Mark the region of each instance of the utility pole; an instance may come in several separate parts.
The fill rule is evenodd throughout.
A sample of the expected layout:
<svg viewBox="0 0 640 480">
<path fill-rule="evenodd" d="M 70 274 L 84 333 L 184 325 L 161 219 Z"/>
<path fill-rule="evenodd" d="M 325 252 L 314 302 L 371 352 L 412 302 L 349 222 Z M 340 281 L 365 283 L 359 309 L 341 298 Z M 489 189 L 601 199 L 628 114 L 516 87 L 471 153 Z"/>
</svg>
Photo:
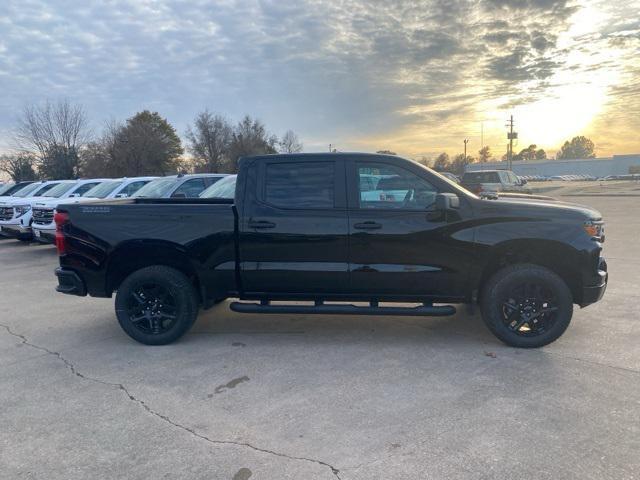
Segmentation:
<svg viewBox="0 0 640 480">
<path fill-rule="evenodd" d="M 464 144 L 464 159 L 466 162 L 467 156 L 467 144 L 469 140 L 467 139 L 465 139 L 463 140 Z"/>
<path fill-rule="evenodd" d="M 509 142 L 508 150 L 507 154 L 508 160 L 508 170 L 512 170 L 513 146 L 513 140 L 518 138 L 517 132 L 514 132 L 513 129 L 514 124 L 513 115 L 511 115 L 506 126 L 509 127 L 509 131 L 507 135 Z"/>
</svg>

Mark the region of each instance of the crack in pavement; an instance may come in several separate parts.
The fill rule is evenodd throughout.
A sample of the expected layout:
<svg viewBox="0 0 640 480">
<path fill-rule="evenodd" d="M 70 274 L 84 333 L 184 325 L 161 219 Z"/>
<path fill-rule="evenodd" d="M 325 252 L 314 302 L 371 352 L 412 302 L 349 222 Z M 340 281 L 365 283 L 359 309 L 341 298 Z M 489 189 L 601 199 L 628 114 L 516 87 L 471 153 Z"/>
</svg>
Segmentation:
<svg viewBox="0 0 640 480">
<path fill-rule="evenodd" d="M 190 428 L 174 421 L 167 416 L 155 411 L 142 400 L 134 396 L 123 384 L 107 382 L 102 380 L 85 375 L 78 371 L 74 364 L 59 353 L 38 345 L 31 343 L 24 335 L 13 332 L 9 326 L 0 324 L 10 335 L 19 339 L 23 344 L 46 353 L 55 357 L 62 361 L 72 374 L 82 379 L 120 390 L 127 396 L 129 400 L 137 404 L 150 414 L 175 427 L 187 432 L 191 435 L 215 445 L 227 445 L 245 447 L 255 451 L 287 459 L 309 462 L 329 468 L 337 480 L 341 480 L 339 469 L 323 461 L 306 457 L 302 457 L 289 455 L 264 448 L 258 447 L 246 442 L 239 442 L 228 440 L 221 440 L 213 439 Z"/>
</svg>

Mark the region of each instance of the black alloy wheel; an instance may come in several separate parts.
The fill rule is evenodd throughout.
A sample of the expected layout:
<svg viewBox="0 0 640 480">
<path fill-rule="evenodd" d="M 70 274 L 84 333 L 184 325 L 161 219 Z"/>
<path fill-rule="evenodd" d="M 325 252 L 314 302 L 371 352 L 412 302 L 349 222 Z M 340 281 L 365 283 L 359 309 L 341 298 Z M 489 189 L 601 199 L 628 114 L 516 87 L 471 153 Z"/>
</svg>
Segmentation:
<svg viewBox="0 0 640 480">
<path fill-rule="evenodd" d="M 492 275 L 486 282 L 481 294 L 481 307 L 483 320 L 492 333 L 507 345 L 524 348 L 537 348 L 548 344 L 559 338 L 569 326 L 573 312 L 573 298 L 570 288 L 558 274 L 543 266 L 531 264 L 515 264 L 503 268 Z"/>
<path fill-rule="evenodd" d="M 115 307 L 119 324 L 130 337 L 141 343 L 149 345 L 162 345 L 171 343 L 185 334 L 196 320 L 199 308 L 199 298 L 193 283 L 184 273 L 168 266 L 156 265 L 138 270 L 129 275 L 117 288 Z"/>
</svg>

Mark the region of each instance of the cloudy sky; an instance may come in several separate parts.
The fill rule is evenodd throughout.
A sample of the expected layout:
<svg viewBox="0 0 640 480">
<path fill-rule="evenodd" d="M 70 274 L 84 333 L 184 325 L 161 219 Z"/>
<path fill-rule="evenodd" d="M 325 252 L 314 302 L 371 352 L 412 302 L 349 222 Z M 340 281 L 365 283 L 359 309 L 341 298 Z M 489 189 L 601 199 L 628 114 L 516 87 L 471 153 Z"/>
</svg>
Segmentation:
<svg viewBox="0 0 640 480">
<path fill-rule="evenodd" d="M 197 111 L 207 107 L 234 120 L 247 113 L 257 116 L 277 135 L 290 128 L 299 134 L 307 151 L 326 150 L 330 142 L 342 150 L 391 150 L 414 157 L 446 151 L 459 154 L 467 137 L 471 153 L 479 150 L 482 140 L 500 156 L 506 147 L 505 120 L 513 113 L 520 136 L 519 148 L 533 142 L 553 152 L 563 140 L 582 133 L 594 139 L 599 156 L 640 151 L 640 0 L 575 1 L 531 0 L 417 0 L 125 1 L 3 0 L 0 4 L 0 150 L 8 148 L 11 128 L 20 109 L 27 103 L 67 98 L 84 106 L 97 132 L 108 119 L 124 119 L 143 108 L 159 111 L 182 133 Z"/>
</svg>

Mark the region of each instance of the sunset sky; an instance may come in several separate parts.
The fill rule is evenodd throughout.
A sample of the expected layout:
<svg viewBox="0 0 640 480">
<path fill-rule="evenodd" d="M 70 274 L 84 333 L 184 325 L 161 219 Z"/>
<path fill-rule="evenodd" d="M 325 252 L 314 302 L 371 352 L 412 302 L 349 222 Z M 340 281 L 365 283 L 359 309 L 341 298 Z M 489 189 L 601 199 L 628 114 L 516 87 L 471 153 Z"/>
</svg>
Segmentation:
<svg viewBox="0 0 640 480">
<path fill-rule="evenodd" d="M 480 148 L 482 127 L 485 141 L 499 157 L 506 151 L 506 119 L 513 113 L 520 138 L 516 151 L 533 142 L 553 153 L 564 140 L 583 133 L 594 140 L 598 156 L 640 152 L 640 1 L 464 0 L 411 1 L 407 0 L 201 1 L 112 1 L 108 2 L 5 0 L 0 6 L 0 151 L 11 148 L 10 135 L 17 114 L 25 103 L 67 98 L 84 106 L 97 133 L 108 119 L 124 119 L 141 109 L 157 110 L 183 134 L 195 114 L 206 107 L 237 121 L 245 112 L 260 118 L 272 132 L 280 135 L 290 128 L 298 133 L 307 151 L 327 150 L 330 142 L 341 150 L 371 151 L 389 149 L 410 157 L 460 153 L 467 137 L 472 155 Z"/>
</svg>

